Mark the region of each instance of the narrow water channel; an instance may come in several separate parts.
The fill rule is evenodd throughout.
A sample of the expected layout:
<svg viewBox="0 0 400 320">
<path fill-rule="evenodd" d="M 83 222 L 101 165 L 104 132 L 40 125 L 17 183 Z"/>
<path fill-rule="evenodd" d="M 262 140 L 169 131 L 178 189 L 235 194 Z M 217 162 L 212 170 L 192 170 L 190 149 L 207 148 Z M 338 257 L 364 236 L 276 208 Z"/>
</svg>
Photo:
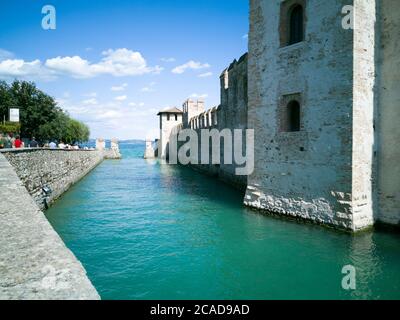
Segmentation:
<svg viewBox="0 0 400 320">
<path fill-rule="evenodd" d="M 105 161 L 61 198 L 46 214 L 50 222 L 87 270 L 89 277 L 103 299 L 349 299 L 400 299 L 400 235 L 394 233 L 379 231 L 353 235 L 332 231 L 319 226 L 297 223 L 262 215 L 242 207 L 242 194 L 222 183 L 186 168 L 164 165 L 156 161 L 147 161 L 142 158 L 144 146 L 139 144 L 121 144 L 123 159 L 119 161 Z M 353 291 L 342 290 L 342 268 L 346 265 L 356 266 L 357 289 Z"/>
</svg>

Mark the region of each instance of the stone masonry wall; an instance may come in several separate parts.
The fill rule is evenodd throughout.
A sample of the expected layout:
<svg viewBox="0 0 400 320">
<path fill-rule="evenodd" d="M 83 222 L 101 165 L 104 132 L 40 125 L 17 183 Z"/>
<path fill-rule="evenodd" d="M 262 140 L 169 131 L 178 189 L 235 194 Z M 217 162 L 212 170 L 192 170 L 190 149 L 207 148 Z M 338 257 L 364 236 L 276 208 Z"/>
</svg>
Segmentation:
<svg viewBox="0 0 400 320">
<path fill-rule="evenodd" d="M 0 200 L 0 300 L 22 300 L 57 300 L 100 299 L 99 295 L 87 277 L 86 272 L 81 264 L 66 246 L 47 220 L 43 213 L 29 194 L 13 168 L 1 152 L 0 154 L 0 183 L 1 187 Z M 36 168 L 41 167 L 36 163 Z"/>
<path fill-rule="evenodd" d="M 101 151 L 86 151 L 33 149 L 16 150 L 4 151 L 3 154 L 14 168 L 17 174 L 40 209 L 46 209 L 45 201 L 46 196 L 42 188 L 48 186 L 53 192 L 47 198 L 47 203 L 50 205 L 74 184 L 87 174 L 104 159 L 105 154 Z"/>
<path fill-rule="evenodd" d="M 361 229 L 373 225 L 376 219 L 374 216 L 374 204 L 376 204 L 376 172 L 375 168 L 376 164 L 376 141 L 374 125 L 375 99 L 374 89 L 375 85 L 375 50 L 376 38 L 375 34 L 376 18 L 376 0 L 354 0 L 355 20 L 355 29 L 346 31 L 353 34 L 354 47 L 352 52 L 353 58 L 353 99 L 352 116 L 353 120 L 352 167 L 352 207 L 353 225 L 354 229 Z"/>
<path fill-rule="evenodd" d="M 399 123 L 400 115 L 400 92 L 399 88 L 400 80 L 400 21 L 399 17 L 400 7 L 400 1 L 396 0 L 380 0 L 378 8 L 378 30 L 380 35 L 379 50 L 379 54 L 377 58 L 377 65 L 379 78 L 379 82 L 377 87 L 379 95 L 376 111 L 377 116 L 376 127 L 378 134 L 378 197 L 379 209 L 378 220 L 389 224 L 400 225 L 400 164 L 399 166 L 400 152 L 399 144 L 400 138 L 400 127 Z"/>
<path fill-rule="evenodd" d="M 218 110 L 217 116 L 218 122 L 218 129 L 221 131 L 225 129 L 230 129 L 233 135 L 233 130 L 240 129 L 244 132 L 247 128 L 248 98 L 248 77 L 247 73 L 248 67 L 248 54 L 246 53 L 237 61 L 235 60 L 230 66 L 221 76 L 221 82 L 220 86 L 221 90 L 221 104 Z M 247 183 L 247 176 L 239 176 L 235 174 L 236 165 L 228 165 L 221 163 L 219 173 L 221 180 L 230 181 L 245 190 Z M 242 147 L 243 153 L 246 149 L 245 134 L 243 133 Z M 223 159 L 224 148 L 222 143 L 221 150 L 221 159 Z M 224 77 L 227 72 L 227 78 Z"/>
<path fill-rule="evenodd" d="M 342 28 L 342 7 L 353 3 L 347 0 L 313 0 L 301 1 L 305 6 L 305 41 L 289 46 L 281 46 L 280 21 L 282 0 L 251 0 L 249 44 L 249 64 L 248 73 L 249 81 L 248 127 L 255 129 L 255 172 L 248 179 L 248 185 L 245 201 L 246 205 L 268 211 L 297 217 L 346 229 L 357 229 L 353 223 L 352 204 L 352 152 L 353 50 L 353 32 Z M 285 107 L 291 99 L 297 99 L 301 106 L 301 130 L 297 132 L 285 132 L 282 128 Z"/>
<path fill-rule="evenodd" d="M 172 130 L 170 139 L 176 139 L 176 136 L 182 128 L 190 128 L 197 132 L 198 142 L 198 156 L 200 161 L 202 156 L 201 149 L 202 142 L 201 133 L 201 129 L 216 129 L 220 132 L 224 129 L 230 129 L 233 136 L 233 129 L 240 129 L 245 130 L 247 126 L 247 53 L 237 61 L 236 60 L 221 74 L 221 103 L 218 108 L 216 107 L 190 118 L 184 115 L 183 119 L 188 119 L 188 123 L 184 123 Z M 191 167 L 206 174 L 217 177 L 221 180 L 228 183 L 241 190 L 246 190 L 247 182 L 247 176 L 242 176 L 236 175 L 235 170 L 238 167 L 234 164 L 224 164 L 224 139 L 221 139 L 220 154 L 221 164 L 211 164 L 212 154 L 212 144 L 210 138 L 209 149 L 208 148 L 210 164 L 196 164 L 192 163 Z M 245 137 L 243 133 L 243 143 L 242 150 L 246 150 Z M 178 146 L 179 148 L 186 143 L 179 141 Z"/>
</svg>

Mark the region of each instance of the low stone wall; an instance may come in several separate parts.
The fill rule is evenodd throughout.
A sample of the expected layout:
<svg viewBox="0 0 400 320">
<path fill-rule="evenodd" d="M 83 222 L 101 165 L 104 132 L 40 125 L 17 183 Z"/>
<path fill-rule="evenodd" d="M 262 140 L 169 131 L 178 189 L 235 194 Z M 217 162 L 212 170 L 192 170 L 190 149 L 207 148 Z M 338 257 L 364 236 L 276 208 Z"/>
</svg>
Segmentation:
<svg viewBox="0 0 400 320">
<path fill-rule="evenodd" d="M 1 188 L 0 197 L 0 300 L 11 299 L 15 300 L 26 299 L 42 300 L 87 299 L 94 300 L 100 298 L 97 292 L 86 275 L 86 271 L 70 250 L 65 245 L 38 207 L 17 175 L 14 169 L 16 169 L 35 194 L 40 187 L 39 178 L 41 172 L 45 174 L 44 178 L 50 182 L 58 194 L 66 188 L 62 186 L 62 181 L 67 184 L 74 182 L 85 174 L 102 159 L 101 155 L 95 152 L 76 152 L 39 150 L 31 151 L 24 150 L 19 152 L 10 152 L 0 153 L 0 184 Z M 13 163 L 14 167 L 7 160 L 4 155 Z M 72 166 L 78 166 L 75 171 Z"/>
<path fill-rule="evenodd" d="M 40 209 L 46 209 L 46 205 L 50 205 L 73 185 L 87 174 L 103 160 L 107 155 L 107 159 L 112 156 L 104 151 L 63 150 L 37 149 L 24 149 L 18 150 L 14 149 L 1 152 L 13 167 L 16 173 Z M 46 194 L 45 189 L 52 190 Z"/>
</svg>

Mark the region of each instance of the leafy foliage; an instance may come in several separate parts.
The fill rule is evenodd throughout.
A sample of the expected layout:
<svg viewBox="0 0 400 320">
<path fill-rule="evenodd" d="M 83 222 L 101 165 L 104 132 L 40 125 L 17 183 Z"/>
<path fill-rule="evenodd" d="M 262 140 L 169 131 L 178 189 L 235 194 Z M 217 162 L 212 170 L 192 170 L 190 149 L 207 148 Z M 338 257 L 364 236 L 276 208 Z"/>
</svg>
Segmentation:
<svg viewBox="0 0 400 320">
<path fill-rule="evenodd" d="M 4 125 L 1 121 L 0 126 L 0 133 L 17 133 L 19 132 L 21 127 L 19 123 L 6 122 Z"/>
<path fill-rule="evenodd" d="M 9 107 L 18 106 L 20 109 L 20 116 L 21 122 L 20 131 L 21 137 L 30 138 L 34 136 L 40 141 L 61 140 L 67 143 L 86 142 L 89 138 L 90 132 L 88 127 L 83 123 L 73 119 L 57 105 L 56 101 L 50 96 L 39 90 L 33 82 L 19 81 L 15 80 L 10 86 L 5 81 L 0 81 L 0 118 L 8 117 L 8 111 Z M 20 128 L 16 128 L 10 132 L 15 132 Z M 0 131 L 10 131 L 0 129 Z"/>
</svg>

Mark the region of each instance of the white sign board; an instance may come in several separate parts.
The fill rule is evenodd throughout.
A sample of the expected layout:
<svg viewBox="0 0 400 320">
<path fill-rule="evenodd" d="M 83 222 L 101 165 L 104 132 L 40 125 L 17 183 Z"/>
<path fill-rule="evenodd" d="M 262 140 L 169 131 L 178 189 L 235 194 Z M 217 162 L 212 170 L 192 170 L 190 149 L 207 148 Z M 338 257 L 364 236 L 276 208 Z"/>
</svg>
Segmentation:
<svg viewBox="0 0 400 320">
<path fill-rule="evenodd" d="M 17 108 L 10 108 L 9 117 L 9 121 L 12 122 L 19 122 L 20 120 L 19 113 L 19 109 Z"/>
</svg>

